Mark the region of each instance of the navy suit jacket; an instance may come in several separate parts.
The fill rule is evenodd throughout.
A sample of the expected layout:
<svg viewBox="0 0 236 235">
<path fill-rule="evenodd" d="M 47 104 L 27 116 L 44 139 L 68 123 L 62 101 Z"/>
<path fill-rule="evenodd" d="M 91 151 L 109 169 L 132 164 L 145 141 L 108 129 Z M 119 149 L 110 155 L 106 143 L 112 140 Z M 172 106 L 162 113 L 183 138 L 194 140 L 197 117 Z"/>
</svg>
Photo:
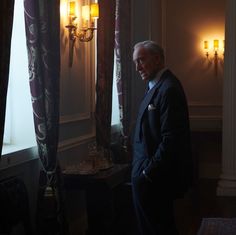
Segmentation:
<svg viewBox="0 0 236 235">
<path fill-rule="evenodd" d="M 141 102 L 137 118 L 133 144 L 133 160 L 132 177 L 143 177 L 142 172 L 145 168 L 146 175 L 151 179 L 152 183 L 164 188 L 168 188 L 173 194 L 181 194 L 187 190 L 192 181 L 192 164 L 191 153 L 190 134 L 188 108 L 185 95 L 182 87 L 179 81 L 170 70 L 166 70 L 157 83 L 145 96 Z"/>
</svg>

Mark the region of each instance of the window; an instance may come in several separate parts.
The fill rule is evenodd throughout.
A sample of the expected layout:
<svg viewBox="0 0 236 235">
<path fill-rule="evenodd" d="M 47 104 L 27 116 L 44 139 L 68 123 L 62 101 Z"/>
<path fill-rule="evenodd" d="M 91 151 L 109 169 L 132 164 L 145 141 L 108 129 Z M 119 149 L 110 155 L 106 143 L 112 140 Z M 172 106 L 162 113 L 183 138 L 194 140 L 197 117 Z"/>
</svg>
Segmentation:
<svg viewBox="0 0 236 235">
<path fill-rule="evenodd" d="M 119 110 L 118 94 L 117 90 L 116 79 L 116 58 L 114 55 L 114 61 L 113 78 L 113 83 L 112 100 L 112 116 L 111 123 L 112 127 L 114 125 L 118 125 L 120 123 Z"/>
<path fill-rule="evenodd" d="M 29 86 L 28 62 L 26 45 L 25 30 L 24 15 L 23 0 L 15 0 L 14 16 L 11 47 L 10 63 L 9 80 L 7 100 L 6 114 L 6 118 L 4 132 L 3 148 L 2 153 L 4 154 L 31 147 L 36 145 L 36 141 L 33 122 L 33 116 L 30 91 Z"/>
</svg>

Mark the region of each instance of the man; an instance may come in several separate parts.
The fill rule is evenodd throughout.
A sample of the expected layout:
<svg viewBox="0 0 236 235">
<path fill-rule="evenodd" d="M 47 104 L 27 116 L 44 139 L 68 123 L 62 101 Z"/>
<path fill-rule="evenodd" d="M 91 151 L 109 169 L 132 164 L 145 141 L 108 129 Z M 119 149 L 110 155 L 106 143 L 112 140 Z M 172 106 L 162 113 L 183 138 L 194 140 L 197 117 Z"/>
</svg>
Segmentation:
<svg viewBox="0 0 236 235">
<path fill-rule="evenodd" d="M 187 103 L 183 89 L 180 83 L 172 72 L 165 67 L 164 56 L 163 49 L 153 41 L 145 41 L 136 44 L 134 47 L 133 58 L 136 68 L 140 75 L 143 81 L 147 82 L 147 89 L 146 94 L 141 103 L 136 123 L 133 147 L 132 187 L 134 204 L 140 232 L 143 235 L 177 235 L 178 233 L 175 225 L 173 207 L 173 200 L 184 193 L 188 188 L 191 182 L 192 174 L 190 135 L 188 113 Z"/>
</svg>

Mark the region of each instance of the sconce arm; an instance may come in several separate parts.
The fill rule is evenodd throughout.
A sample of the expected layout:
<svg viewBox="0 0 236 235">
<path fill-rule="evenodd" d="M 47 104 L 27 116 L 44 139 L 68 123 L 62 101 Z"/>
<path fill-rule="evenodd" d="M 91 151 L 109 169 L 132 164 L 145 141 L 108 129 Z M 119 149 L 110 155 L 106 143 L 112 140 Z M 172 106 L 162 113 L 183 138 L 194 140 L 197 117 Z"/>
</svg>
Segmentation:
<svg viewBox="0 0 236 235">
<path fill-rule="evenodd" d="M 94 35 L 94 30 L 96 30 L 96 28 L 92 27 L 88 28 L 81 29 L 81 30 L 78 34 L 77 36 L 80 41 L 83 42 L 87 42 L 92 40 Z"/>
<path fill-rule="evenodd" d="M 70 24 L 66 26 L 64 26 L 68 29 L 69 33 L 69 38 L 71 41 L 75 41 L 76 37 L 76 33 L 77 27 L 75 24 Z"/>
<path fill-rule="evenodd" d="M 78 33 L 77 30 L 77 25 L 73 24 L 68 24 L 70 25 L 65 26 L 69 31 L 69 39 L 73 41 L 75 41 L 76 37 L 82 42 L 88 42 L 92 40 L 94 35 L 94 30 L 98 29 L 94 27 L 84 28 L 82 28 Z"/>
</svg>

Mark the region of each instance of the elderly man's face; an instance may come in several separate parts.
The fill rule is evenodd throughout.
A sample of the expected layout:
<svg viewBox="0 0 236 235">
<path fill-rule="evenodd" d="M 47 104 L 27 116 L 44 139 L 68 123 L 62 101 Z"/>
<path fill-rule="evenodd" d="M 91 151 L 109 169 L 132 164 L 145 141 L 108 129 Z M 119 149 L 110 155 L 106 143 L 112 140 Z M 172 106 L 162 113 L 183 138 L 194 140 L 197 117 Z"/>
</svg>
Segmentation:
<svg viewBox="0 0 236 235">
<path fill-rule="evenodd" d="M 145 81 L 152 80 L 157 72 L 158 72 L 159 68 L 160 61 L 160 57 L 151 53 L 146 49 L 142 47 L 139 47 L 135 49 L 133 53 L 133 60 L 135 64 L 136 68 L 136 71 L 138 71 L 143 81 L 144 80 Z"/>
</svg>

